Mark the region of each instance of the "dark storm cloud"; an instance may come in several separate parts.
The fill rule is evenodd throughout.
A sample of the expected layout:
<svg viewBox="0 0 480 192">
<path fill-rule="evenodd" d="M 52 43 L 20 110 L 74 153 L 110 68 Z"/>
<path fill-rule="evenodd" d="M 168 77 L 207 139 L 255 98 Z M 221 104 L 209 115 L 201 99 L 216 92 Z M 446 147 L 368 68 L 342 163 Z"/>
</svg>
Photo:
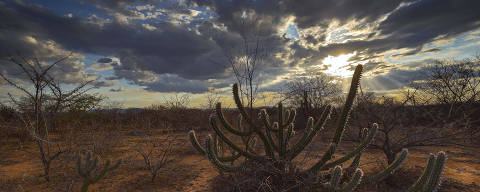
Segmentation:
<svg viewBox="0 0 480 192">
<path fill-rule="evenodd" d="M 440 52 L 441 50 L 442 49 L 434 48 L 430 49 L 422 51 L 421 52 L 421 47 L 419 47 L 415 49 L 407 52 L 406 53 L 396 54 L 392 55 L 392 57 L 399 57 L 410 56 L 417 55 L 425 53 L 431 53 Z"/>
<path fill-rule="evenodd" d="M 424 45 L 438 39 L 452 37 L 480 26 L 480 13 L 476 9 L 480 6 L 480 1 L 470 0 L 459 1 L 449 0 L 419 0 L 414 2 L 409 0 L 376 1 L 366 0 L 304 0 L 300 1 L 286 0 L 281 1 L 271 0 L 254 1 L 234 0 L 229 1 L 219 0 L 193 0 L 186 3 L 186 7 L 196 4 L 209 8 L 216 13 L 215 17 L 199 22 L 195 21 L 189 26 L 175 25 L 163 20 L 158 22 L 131 20 L 123 23 L 115 19 L 108 21 L 99 17 L 82 18 L 74 17 L 70 18 L 56 15 L 48 9 L 33 5 L 26 5 L 14 3 L 0 3 L 0 57 L 13 50 L 20 50 L 27 55 L 47 55 L 41 45 L 51 39 L 63 49 L 86 54 L 92 54 L 116 57 L 121 61 L 114 65 L 114 76 L 106 79 L 119 79 L 124 78 L 138 85 L 146 86 L 146 90 L 159 91 L 182 91 L 201 92 L 208 89 L 207 79 L 228 79 L 228 71 L 229 65 L 225 55 L 236 55 L 240 54 L 237 48 L 242 42 L 241 36 L 260 35 L 269 49 L 269 54 L 259 69 L 264 75 L 259 78 L 268 81 L 287 72 L 283 67 L 299 65 L 301 61 L 305 67 L 320 63 L 325 56 L 357 52 L 356 56 L 349 60 L 356 62 L 368 60 L 383 56 L 386 51 L 405 48 L 410 51 L 396 55 L 404 56 L 441 51 L 435 48 L 424 50 Z M 377 26 L 376 31 L 363 40 L 352 40 L 345 43 L 335 43 L 316 47 L 326 40 L 325 28 L 333 19 L 344 23 L 354 19 L 368 22 L 377 21 L 387 13 L 391 14 Z M 149 1 L 121 0 L 88 0 L 93 4 L 99 4 L 98 8 L 111 16 L 116 13 L 126 16 L 134 16 L 139 13 L 130 9 L 139 3 L 153 3 Z M 286 19 L 293 15 L 299 30 L 321 25 L 319 34 L 307 34 L 300 40 L 291 40 L 281 37 Z M 369 61 L 365 67 L 372 70 L 386 65 L 380 61 Z M 97 63 L 110 63 L 112 58 L 101 58 Z M 26 37 L 32 37 L 41 43 L 35 43 Z M 292 53 L 284 53 L 287 44 Z M 316 46 L 304 46 L 300 41 Z M 222 25 L 227 26 L 227 30 L 220 29 Z M 277 53 L 283 54 L 281 58 L 276 57 Z M 378 81 L 386 82 L 382 77 Z M 150 24 L 147 29 L 144 24 Z"/>
<path fill-rule="evenodd" d="M 328 24 L 330 20 L 335 19 L 344 22 L 353 19 L 364 19 L 368 22 L 374 21 L 383 15 L 392 11 L 403 2 L 410 2 L 407 0 L 373 1 L 369 0 L 345 0 L 341 1 L 335 0 L 303 0 L 299 1 L 293 0 L 289 0 L 284 2 L 288 8 L 288 12 L 296 16 L 295 21 L 301 29 L 302 28 L 318 25 L 324 25 Z"/>
<path fill-rule="evenodd" d="M 480 7 L 480 1 L 474 0 L 465 0 L 461 1 L 455 0 L 444 0 L 440 1 L 436 0 L 420 0 L 408 6 L 405 6 L 392 13 L 387 19 L 380 24 L 379 28 L 382 35 L 399 36 L 409 40 L 410 43 L 417 42 L 416 44 L 425 43 L 441 35 L 445 35 L 445 37 L 452 37 L 459 34 L 479 27 L 480 11 L 478 11 L 478 7 Z"/>
<path fill-rule="evenodd" d="M 227 63 L 223 56 L 223 50 L 214 42 L 183 28 L 167 23 L 158 23 L 154 25 L 159 30 L 151 31 L 146 29 L 139 23 L 128 25 L 113 22 L 100 25 L 81 18 L 69 18 L 57 16 L 48 10 L 40 7 L 16 4 L 12 4 L 12 8 L 2 8 L 3 24 L 10 31 L 33 35 L 38 38 L 51 39 L 60 44 L 67 49 L 87 53 L 93 53 L 103 55 L 114 55 L 121 59 L 121 69 L 150 71 L 159 74 L 167 73 L 178 74 L 182 77 L 196 79 L 208 78 L 224 72 L 225 67 L 217 63 Z M 10 49 L 13 47 L 7 47 L 2 43 L 1 49 Z"/>
<path fill-rule="evenodd" d="M 100 58 L 100 59 L 96 61 L 99 63 L 111 63 L 112 61 L 112 59 L 110 58 Z"/>
<path fill-rule="evenodd" d="M 291 15 L 295 16 L 295 21 L 300 28 L 304 28 L 312 26 L 323 25 L 327 25 L 333 19 L 339 20 L 343 22 L 352 19 L 364 19 L 368 22 L 378 19 L 380 16 L 390 12 L 400 5 L 401 2 L 410 2 L 411 0 L 374 1 L 368 0 L 345 0 L 341 1 L 335 0 L 285 0 L 281 1 L 273 0 L 254 1 L 236 0 L 227 1 L 221 0 L 192 0 L 202 6 L 208 6 L 215 10 L 219 16 L 221 21 L 228 24 L 235 29 L 238 29 L 238 24 L 242 23 L 235 15 L 241 14 L 246 10 L 255 10 L 256 13 L 265 15 L 271 17 L 272 24 L 263 27 L 268 28 L 273 28 L 280 20 L 286 16 Z"/>
<path fill-rule="evenodd" d="M 390 50 L 408 48 L 416 50 L 404 55 L 414 55 L 419 53 L 434 52 L 440 50 L 432 49 L 421 52 L 424 44 L 431 42 L 437 38 L 448 38 L 479 27 L 480 23 L 480 13 L 477 9 L 480 5 L 480 1 L 472 0 L 459 1 L 451 0 L 438 1 L 432 0 L 420 0 L 416 1 L 406 0 L 385 1 L 353 0 L 339 1 L 335 0 L 271 1 L 244 1 L 239 0 L 227 1 L 213 1 L 195 1 L 201 5 L 211 7 L 219 16 L 219 20 L 226 24 L 234 30 L 241 30 L 236 23 L 241 22 L 236 16 L 241 15 L 242 11 L 255 10 L 256 14 L 271 18 L 272 23 L 264 26 L 272 31 L 280 24 L 281 19 L 291 15 L 295 16 L 295 21 L 300 29 L 315 26 L 324 26 L 334 20 L 344 22 L 354 19 L 363 20 L 367 22 L 377 21 L 383 16 L 389 13 L 391 14 L 378 26 L 378 30 L 383 37 L 371 34 L 369 39 L 350 41 L 343 43 L 332 44 L 316 49 L 302 48 L 299 44 L 294 44 L 290 47 L 295 50 L 295 58 L 301 58 L 312 57 L 313 62 L 329 55 L 334 55 L 363 51 L 367 54 L 378 54 Z M 304 40 L 313 44 L 324 41 L 325 36 L 320 36 L 316 38 L 307 35 Z"/>
<path fill-rule="evenodd" d="M 93 4 L 100 4 L 107 7 L 114 8 L 120 7 L 120 6 L 125 4 L 137 2 L 139 0 L 89 0 L 87 1 Z M 143 2 L 148 2 L 147 0 L 143 0 Z"/>
<path fill-rule="evenodd" d="M 424 0 L 420 0 L 416 2 L 402 7 L 395 11 L 380 24 L 378 28 L 385 37 L 381 38 L 372 38 L 364 40 L 357 40 L 340 43 L 331 44 L 314 49 L 298 49 L 296 54 L 302 57 L 307 57 L 311 56 L 313 61 L 322 59 L 328 55 L 336 55 L 354 52 L 355 51 L 368 55 L 376 55 L 391 50 L 406 48 L 414 50 L 397 56 L 405 56 L 423 53 L 441 51 L 437 48 L 421 51 L 425 44 L 440 38 L 449 38 L 468 31 L 476 29 L 480 26 L 480 12 L 475 8 L 480 6 L 480 1 L 460 1 L 446 0 L 442 1 Z"/>
<path fill-rule="evenodd" d="M 204 81 L 196 80 L 185 79 L 178 76 L 177 75 L 165 74 L 166 75 L 161 75 L 157 81 L 150 83 L 140 83 L 140 85 L 145 85 L 147 86 L 146 90 L 152 91 L 165 92 L 183 92 L 200 93 L 208 91 L 208 83 Z"/>
<path fill-rule="evenodd" d="M 199 5 L 209 7 L 218 14 L 218 21 L 229 27 L 229 30 L 248 35 L 248 33 L 256 33 L 262 35 L 269 35 L 276 32 L 278 27 L 287 14 L 286 13 L 286 8 L 281 1 L 271 0 L 254 1 L 236 0 L 227 1 L 223 0 L 194 0 L 189 2 L 195 2 Z M 250 30 L 254 28 L 254 32 Z M 243 15 L 244 11 L 246 15 Z"/>
<path fill-rule="evenodd" d="M 434 53 L 442 51 L 442 50 L 437 48 L 434 48 L 430 49 L 422 51 L 424 53 Z"/>
</svg>

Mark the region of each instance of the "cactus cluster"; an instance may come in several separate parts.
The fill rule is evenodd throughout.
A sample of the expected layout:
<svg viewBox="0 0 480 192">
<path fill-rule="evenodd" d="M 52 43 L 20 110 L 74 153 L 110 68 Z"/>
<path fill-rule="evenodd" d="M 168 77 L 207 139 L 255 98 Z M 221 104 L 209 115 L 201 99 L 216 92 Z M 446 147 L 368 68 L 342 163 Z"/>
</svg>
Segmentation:
<svg viewBox="0 0 480 192">
<path fill-rule="evenodd" d="M 91 154 L 89 151 L 85 157 L 83 165 L 82 164 L 82 160 L 81 156 L 78 157 L 76 163 L 76 170 L 78 175 L 82 177 L 83 181 L 81 192 L 86 192 L 88 189 L 89 185 L 97 183 L 98 181 L 104 177 L 106 173 L 111 171 L 115 169 L 120 165 L 121 161 L 117 160 L 115 164 L 112 167 L 110 164 L 110 160 L 107 160 L 103 168 L 95 175 L 97 167 L 98 162 L 98 158 L 91 159 Z"/>
<path fill-rule="evenodd" d="M 284 109 L 282 103 L 278 103 L 278 121 L 272 123 L 268 114 L 264 108 L 259 115 L 263 122 L 262 126 L 255 124 L 253 117 L 249 116 L 241 101 L 237 84 L 233 84 L 233 97 L 240 114 L 235 127 L 227 121 L 222 111 L 221 103 L 216 104 L 216 113 L 210 117 L 210 124 L 216 134 L 212 143 L 212 137 L 208 135 L 204 146 L 200 144 L 193 130 L 189 132 L 189 137 L 194 148 L 209 159 L 215 167 L 222 171 L 229 172 L 235 172 L 247 169 L 250 161 L 262 164 L 271 163 L 280 171 L 288 172 L 286 165 L 293 164 L 293 160 L 310 144 L 319 131 L 323 129 L 325 122 L 329 119 L 332 107 L 327 106 L 316 122 L 313 117 L 309 118 L 303 135 L 295 141 L 291 138 L 295 135 L 294 122 L 296 113 L 294 109 Z M 315 182 L 308 186 L 331 191 L 352 191 L 359 185 L 377 182 L 391 174 L 407 158 L 408 152 L 405 148 L 390 165 L 375 175 L 364 178 L 362 170 L 357 168 L 363 151 L 373 140 L 378 128 L 378 124 L 373 124 L 370 129 L 365 128 L 362 132 L 361 142 L 354 150 L 342 157 L 333 159 L 336 148 L 339 144 L 348 121 L 349 116 L 359 85 L 362 69 L 362 65 L 358 65 L 355 70 L 347 98 L 336 124 L 335 134 L 327 149 L 319 160 L 311 167 L 301 171 L 295 170 L 306 180 L 313 177 Z M 439 184 L 439 180 L 445 161 L 445 153 L 440 152 L 437 158 L 431 155 L 426 170 L 417 182 L 408 191 L 435 191 Z M 217 137 L 234 151 L 231 156 L 219 156 L 218 151 L 218 144 Z M 244 146 L 237 144 L 225 134 L 224 130 L 241 137 L 243 142 Z M 252 137 L 260 139 L 264 151 L 258 152 L 253 149 L 254 142 L 250 142 Z M 343 171 L 342 165 L 353 158 L 352 163 Z M 244 156 L 242 163 L 236 165 L 230 163 Z M 242 125 L 242 120 L 246 120 L 249 130 Z M 222 130 L 218 125 L 217 119 L 224 128 Z M 330 180 L 324 175 L 329 175 Z"/>
</svg>

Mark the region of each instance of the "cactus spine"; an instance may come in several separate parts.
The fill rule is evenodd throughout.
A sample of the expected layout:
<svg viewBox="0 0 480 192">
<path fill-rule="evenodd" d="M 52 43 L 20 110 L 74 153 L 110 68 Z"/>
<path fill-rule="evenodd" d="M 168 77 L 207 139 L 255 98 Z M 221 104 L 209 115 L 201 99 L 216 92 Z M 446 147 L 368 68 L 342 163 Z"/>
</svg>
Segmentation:
<svg viewBox="0 0 480 192">
<path fill-rule="evenodd" d="M 97 175 L 92 175 L 95 170 L 97 167 L 98 162 L 98 158 L 96 156 L 92 161 L 91 157 L 91 153 L 89 152 L 88 152 L 85 158 L 84 165 L 82 165 L 82 160 L 81 156 L 78 157 L 76 163 L 76 168 L 77 174 L 81 176 L 83 178 L 83 182 L 81 190 L 81 192 L 86 192 L 88 189 L 89 185 L 97 183 L 98 181 L 104 177 L 106 173 L 111 171 L 117 168 L 121 162 L 119 159 L 113 166 L 110 166 L 110 160 L 107 160 L 104 166 Z"/>
<path fill-rule="evenodd" d="M 295 109 L 284 109 L 283 103 L 278 103 L 278 116 L 276 122 L 271 122 L 270 117 L 264 108 L 259 114 L 264 126 L 256 125 L 246 111 L 239 96 L 238 85 L 234 83 L 232 91 L 235 103 L 240 113 L 236 127 L 230 124 L 223 114 L 220 102 L 216 106 L 216 113 L 210 117 L 210 123 L 216 135 L 237 154 L 231 156 L 221 157 L 215 149 L 219 146 L 217 141 L 212 142 L 212 138 L 209 134 L 206 140 L 205 148 L 199 143 L 193 130 L 189 132 L 190 140 L 195 149 L 205 156 L 221 171 L 232 172 L 248 169 L 247 162 L 252 161 L 260 163 L 272 162 L 279 170 L 287 172 L 286 165 L 292 164 L 294 159 L 310 144 L 318 132 L 322 130 L 331 113 L 332 107 L 327 105 L 316 122 L 313 117 L 308 118 L 308 122 L 301 138 L 292 145 L 291 140 L 295 132 L 294 127 L 294 121 L 296 113 Z M 358 65 L 355 70 L 347 98 L 336 124 L 335 134 L 327 149 L 320 160 L 308 169 L 299 172 L 302 178 L 315 177 L 315 182 L 311 186 L 322 188 L 331 191 L 353 191 L 357 185 L 377 182 L 392 173 L 406 158 L 409 152 L 405 149 L 399 154 L 394 162 L 378 174 L 362 179 L 363 173 L 358 167 L 362 153 L 374 138 L 378 128 L 378 124 L 373 124 L 371 128 L 362 130 L 361 143 L 351 152 L 340 158 L 331 160 L 340 142 L 348 121 L 350 112 L 359 86 L 363 65 Z M 438 184 L 445 160 L 445 154 L 441 152 L 433 165 L 429 163 L 430 168 L 425 171 L 424 176 L 413 186 L 411 191 L 417 191 L 421 189 L 425 191 L 434 191 Z M 256 153 L 244 138 L 257 136 L 264 147 L 264 153 Z M 241 147 L 225 135 L 224 130 L 241 137 L 246 147 Z M 342 165 L 353 157 L 354 159 L 347 169 L 347 174 L 342 175 Z M 236 166 L 225 164 L 235 160 L 243 156 L 246 161 Z M 330 182 L 323 181 L 321 175 L 330 174 L 331 178 Z M 240 122 L 243 118 L 250 129 L 246 129 Z M 347 177 L 351 179 L 341 187 L 343 178 Z M 224 129 L 222 130 L 218 125 L 217 118 Z"/>
</svg>

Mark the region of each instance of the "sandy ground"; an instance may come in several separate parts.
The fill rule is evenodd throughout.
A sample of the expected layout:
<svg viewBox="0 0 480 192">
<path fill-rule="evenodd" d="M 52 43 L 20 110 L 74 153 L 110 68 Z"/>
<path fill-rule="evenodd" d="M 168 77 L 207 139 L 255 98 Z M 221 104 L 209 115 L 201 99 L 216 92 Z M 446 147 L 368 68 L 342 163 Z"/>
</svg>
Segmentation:
<svg viewBox="0 0 480 192">
<path fill-rule="evenodd" d="M 91 186 L 90 191 L 215 191 L 212 187 L 212 183 L 219 174 L 217 170 L 202 156 L 193 149 L 188 141 L 185 133 L 177 133 L 178 138 L 175 145 L 177 146 L 174 157 L 175 161 L 163 168 L 154 182 L 151 182 L 149 173 L 144 167 L 142 158 L 132 147 L 143 141 L 141 137 L 124 134 L 116 139 L 110 151 L 102 155 L 103 158 L 122 159 L 123 161 L 120 167 L 109 174 L 98 183 Z M 63 155 L 52 163 L 51 176 L 52 180 L 48 182 L 41 176 L 43 172 L 38 154 L 34 153 L 36 149 L 33 142 L 24 144 L 22 148 L 15 139 L 3 141 L 0 147 L 0 191 L 78 191 L 82 180 L 75 174 L 74 164 L 76 157 L 80 150 Z M 406 163 L 395 174 L 393 179 L 398 186 L 410 186 L 420 174 L 424 167 L 429 153 L 435 153 L 441 149 L 447 153 L 448 159 L 442 182 L 442 187 L 440 191 L 480 191 L 480 155 L 478 151 L 452 147 L 423 147 L 409 149 L 410 153 Z M 368 149 L 362 157 L 360 166 L 367 175 L 379 169 L 384 165 L 382 152 Z M 363 187 L 357 191 L 398 191 L 395 186 L 386 188 L 381 185 Z M 322 152 L 323 143 L 315 143 L 313 151 Z M 339 148 L 338 156 L 349 150 L 351 146 Z M 81 142 L 73 148 L 82 148 Z M 154 137 L 165 137 L 159 134 Z M 101 158 L 101 166 L 105 160 Z"/>
</svg>

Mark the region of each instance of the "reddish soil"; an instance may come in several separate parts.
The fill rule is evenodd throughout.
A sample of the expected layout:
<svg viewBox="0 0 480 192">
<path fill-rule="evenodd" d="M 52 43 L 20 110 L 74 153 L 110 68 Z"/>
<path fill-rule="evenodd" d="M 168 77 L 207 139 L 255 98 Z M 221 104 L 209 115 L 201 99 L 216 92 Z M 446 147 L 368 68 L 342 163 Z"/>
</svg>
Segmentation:
<svg viewBox="0 0 480 192">
<path fill-rule="evenodd" d="M 97 154 L 101 159 L 101 166 L 106 158 L 117 159 L 122 159 L 123 161 L 120 167 L 107 175 L 98 183 L 91 186 L 89 191 L 113 191 L 118 192 L 131 191 L 214 191 L 212 184 L 219 175 L 217 171 L 205 158 L 194 151 L 186 137 L 186 133 L 177 133 L 180 139 L 175 140 L 177 146 L 174 158 L 176 160 L 161 170 L 155 181 L 151 183 L 149 173 L 144 167 L 142 157 L 132 148 L 143 141 L 143 137 L 124 134 L 116 138 L 109 146 L 111 148 L 103 154 Z M 74 163 L 78 153 L 88 148 L 85 143 L 78 142 L 71 152 L 63 155 L 52 163 L 51 176 L 51 181 L 47 183 L 42 176 L 43 170 L 39 159 L 34 152 L 37 149 L 33 142 L 25 143 L 22 148 L 16 139 L 9 139 L 1 143 L 0 150 L 0 191 L 78 191 L 82 180 L 75 174 Z M 442 181 L 441 191 L 480 191 L 480 152 L 474 150 L 452 147 L 422 147 L 409 149 L 410 153 L 407 160 L 392 178 L 394 186 L 379 185 L 362 187 L 357 191 L 397 191 L 413 183 L 420 175 L 425 165 L 429 153 L 436 153 L 440 150 L 446 151 L 448 158 Z M 383 166 L 385 166 L 383 154 L 379 151 L 368 149 L 362 157 L 360 166 L 367 175 L 379 170 Z M 315 153 L 320 153 L 324 144 L 317 141 L 310 149 Z M 337 154 L 340 156 L 350 149 L 353 145 L 340 147 Z M 304 163 L 305 167 L 313 162 L 312 160 Z M 159 133 L 156 137 L 165 137 Z"/>
</svg>

